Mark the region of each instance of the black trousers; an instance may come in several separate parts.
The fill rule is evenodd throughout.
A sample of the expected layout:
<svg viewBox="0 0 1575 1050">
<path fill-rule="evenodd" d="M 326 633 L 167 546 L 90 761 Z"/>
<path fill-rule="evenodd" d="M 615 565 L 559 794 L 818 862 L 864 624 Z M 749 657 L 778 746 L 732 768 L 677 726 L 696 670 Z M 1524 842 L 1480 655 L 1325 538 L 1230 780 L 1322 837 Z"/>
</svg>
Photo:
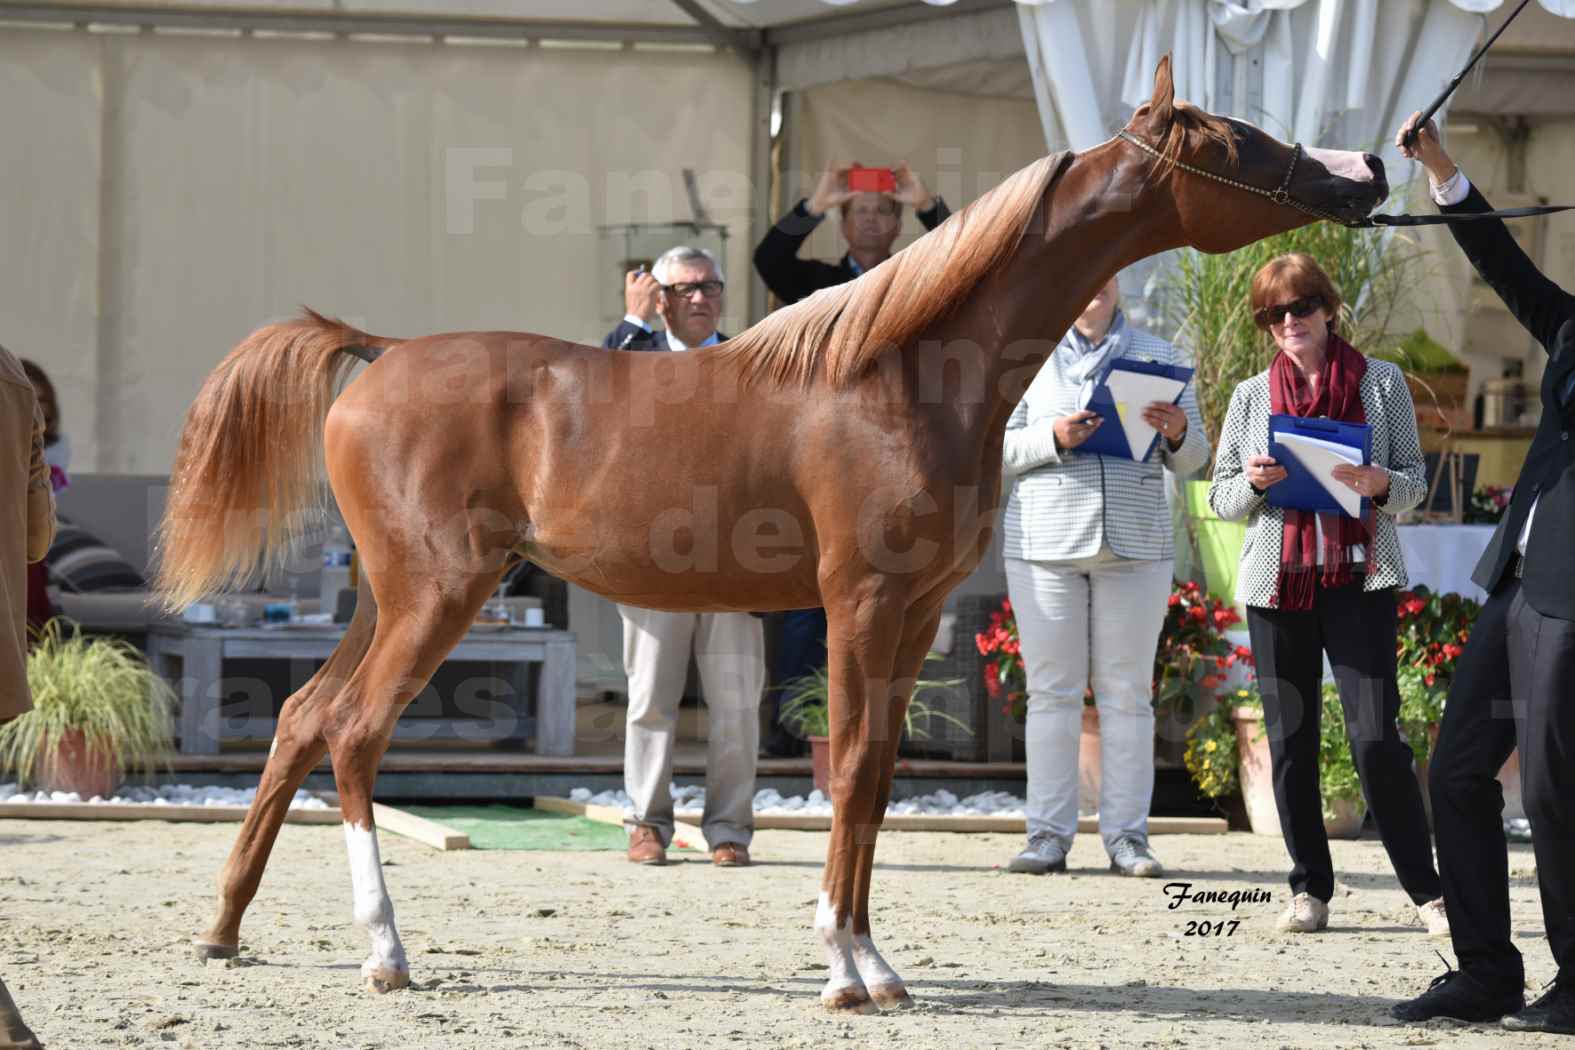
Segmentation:
<svg viewBox="0 0 1575 1050">
<path fill-rule="evenodd" d="M 1293 864 L 1289 882 L 1293 893 L 1307 893 L 1327 903 L 1334 893 L 1334 872 L 1322 815 L 1319 760 L 1323 655 L 1327 651 L 1345 715 L 1354 763 L 1369 807 L 1400 883 L 1417 905 L 1442 896 L 1411 749 L 1401 736 L 1396 722 L 1400 701 L 1396 679 L 1397 610 L 1394 590 L 1364 592 L 1359 585 L 1317 592 L 1313 609 L 1294 611 L 1249 607 L 1247 616 L 1271 751 L 1275 796 L 1285 842 Z"/>
<path fill-rule="evenodd" d="M 1575 982 L 1575 622 L 1541 615 L 1525 601 L 1519 580 L 1508 574 L 1481 611 L 1453 679 L 1430 774 L 1440 865 L 1455 951 L 1461 968 L 1495 989 L 1520 988 L 1524 963 L 1511 941 L 1507 852 L 1502 829 L 1503 796 L 1496 774 L 1516 746 L 1520 753 L 1523 800 L 1531 825 L 1546 931 L 1562 984 Z"/>
</svg>

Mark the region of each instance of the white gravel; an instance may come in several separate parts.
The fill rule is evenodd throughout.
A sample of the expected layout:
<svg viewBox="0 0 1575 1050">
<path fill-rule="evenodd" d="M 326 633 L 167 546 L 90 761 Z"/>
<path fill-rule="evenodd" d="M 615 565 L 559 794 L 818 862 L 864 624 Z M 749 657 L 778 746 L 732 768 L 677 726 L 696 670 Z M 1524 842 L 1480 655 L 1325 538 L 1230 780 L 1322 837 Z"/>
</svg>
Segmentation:
<svg viewBox="0 0 1575 1050">
<path fill-rule="evenodd" d="M 984 792 L 960 799 L 950 791 L 942 790 L 934 793 L 892 802 L 887 809 L 890 814 L 954 815 L 983 815 L 1009 817 L 1023 817 L 1025 800 L 1005 792 Z M 832 802 L 817 789 L 806 796 L 785 797 L 772 788 L 757 791 L 753 801 L 754 813 L 761 815 L 832 815 Z M 630 812 L 633 808 L 630 797 L 622 790 L 593 793 L 587 788 L 575 788 L 569 794 L 572 801 L 595 805 L 617 807 Z M 704 808 L 705 792 L 703 786 L 673 786 L 669 788 L 677 812 L 700 811 Z"/>
<path fill-rule="evenodd" d="M 157 787 L 127 787 L 109 799 L 97 796 L 84 800 L 76 792 L 23 792 L 16 783 L 0 783 L 0 803 L 18 804 L 41 803 L 68 803 L 88 805 L 111 804 L 134 804 L 156 806 L 250 806 L 256 792 L 255 788 L 241 789 L 174 784 Z M 330 808 L 324 801 L 303 791 L 296 791 L 289 808 L 321 810 Z"/>
</svg>

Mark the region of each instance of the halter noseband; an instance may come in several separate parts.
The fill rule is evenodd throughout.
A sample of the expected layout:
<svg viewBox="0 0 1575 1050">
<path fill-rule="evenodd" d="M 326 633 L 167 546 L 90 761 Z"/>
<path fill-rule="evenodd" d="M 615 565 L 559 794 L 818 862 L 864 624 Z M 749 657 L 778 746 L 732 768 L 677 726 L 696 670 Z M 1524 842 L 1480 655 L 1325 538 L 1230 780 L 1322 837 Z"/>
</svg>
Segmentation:
<svg viewBox="0 0 1575 1050">
<path fill-rule="evenodd" d="M 1355 221 L 1344 219 L 1300 201 L 1290 193 L 1290 187 L 1298 164 L 1303 154 L 1303 148 L 1299 142 L 1293 146 L 1292 158 L 1281 183 L 1276 190 L 1270 191 L 1189 164 L 1178 159 L 1168 162 L 1185 172 L 1263 197 L 1277 204 L 1290 206 L 1319 219 L 1333 222 L 1349 227 L 1364 227 L 1372 224 L 1364 220 Z M 1167 161 L 1163 154 L 1143 140 L 1124 129 L 1118 133 L 1118 137 L 1133 144 L 1157 160 Z"/>
</svg>

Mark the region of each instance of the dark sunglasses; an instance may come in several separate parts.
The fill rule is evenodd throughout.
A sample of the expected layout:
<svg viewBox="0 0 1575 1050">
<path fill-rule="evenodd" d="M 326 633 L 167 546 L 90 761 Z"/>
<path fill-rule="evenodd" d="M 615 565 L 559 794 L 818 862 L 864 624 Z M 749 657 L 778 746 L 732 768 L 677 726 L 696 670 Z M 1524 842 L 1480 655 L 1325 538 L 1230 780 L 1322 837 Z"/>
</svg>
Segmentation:
<svg viewBox="0 0 1575 1050">
<path fill-rule="evenodd" d="M 724 282 L 719 280 L 710 280 L 699 282 L 688 282 L 662 286 L 664 291 L 685 299 L 691 297 L 695 291 L 699 290 L 706 299 L 715 299 L 722 294 L 724 287 Z"/>
<path fill-rule="evenodd" d="M 1287 313 L 1298 319 L 1306 318 L 1326 305 L 1323 297 L 1318 295 L 1302 297 L 1280 305 L 1261 308 L 1253 314 L 1255 322 L 1260 329 L 1268 330 L 1273 324 L 1281 323 Z"/>
</svg>

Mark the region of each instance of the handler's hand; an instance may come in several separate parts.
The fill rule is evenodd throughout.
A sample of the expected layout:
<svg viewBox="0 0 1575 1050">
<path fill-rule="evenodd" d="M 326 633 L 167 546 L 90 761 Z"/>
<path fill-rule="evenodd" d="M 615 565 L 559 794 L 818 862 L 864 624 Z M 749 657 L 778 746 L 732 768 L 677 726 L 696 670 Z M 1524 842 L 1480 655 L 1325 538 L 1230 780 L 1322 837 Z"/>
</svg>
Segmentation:
<svg viewBox="0 0 1575 1050">
<path fill-rule="evenodd" d="M 1456 165 L 1441 145 L 1436 123 L 1432 119 L 1419 131 L 1414 145 L 1406 145 L 1405 139 L 1420 117 L 1420 111 L 1415 111 L 1396 134 L 1396 147 L 1406 159 L 1417 159 L 1426 167 L 1435 182 L 1442 183 L 1453 175 L 1456 170 Z"/>
<path fill-rule="evenodd" d="M 1092 411 L 1085 410 L 1057 418 L 1053 424 L 1053 430 L 1058 446 L 1063 449 L 1073 449 L 1084 443 L 1102 423 L 1102 418 Z"/>
<path fill-rule="evenodd" d="M 1390 486 L 1389 472 L 1378 466 L 1358 466 L 1341 464 L 1333 469 L 1332 474 L 1334 478 L 1361 495 L 1382 502 L 1387 498 Z"/>
<path fill-rule="evenodd" d="M 1277 465 L 1277 461 L 1268 455 L 1256 455 L 1249 458 L 1244 471 L 1244 475 L 1252 486 L 1261 491 L 1284 480 L 1289 474 L 1284 468 Z"/>
<path fill-rule="evenodd" d="M 652 274 L 642 269 L 627 273 L 625 287 L 626 313 L 642 318 L 648 326 L 657 317 L 661 286 Z"/>
<path fill-rule="evenodd" d="M 1143 420 L 1157 430 L 1172 448 L 1178 447 L 1185 436 L 1188 428 L 1188 422 L 1185 412 L 1180 406 L 1167 402 L 1154 401 L 1149 403 L 1143 410 L 1142 415 Z"/>
</svg>

